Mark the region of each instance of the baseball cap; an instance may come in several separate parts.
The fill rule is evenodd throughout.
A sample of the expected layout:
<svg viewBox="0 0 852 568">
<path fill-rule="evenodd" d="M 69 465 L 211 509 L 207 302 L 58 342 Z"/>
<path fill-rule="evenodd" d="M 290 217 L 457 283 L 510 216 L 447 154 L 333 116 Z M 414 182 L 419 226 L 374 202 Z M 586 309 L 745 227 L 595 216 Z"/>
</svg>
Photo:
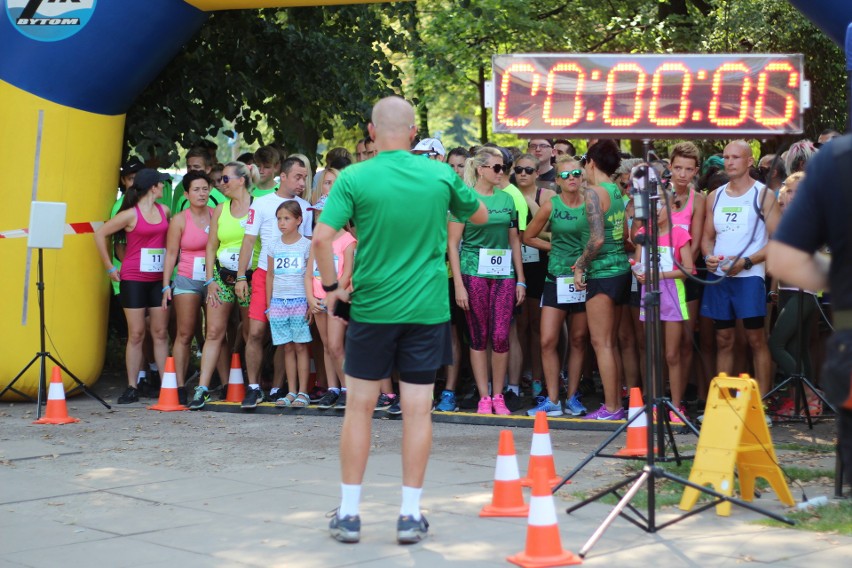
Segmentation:
<svg viewBox="0 0 852 568">
<path fill-rule="evenodd" d="M 444 157 L 446 153 L 444 147 L 440 140 L 433 138 L 426 138 L 418 142 L 412 150 L 412 152 L 435 152 Z"/>
<path fill-rule="evenodd" d="M 162 182 L 170 181 L 171 177 L 165 173 L 161 173 L 154 169 L 145 168 L 138 171 L 134 181 L 134 185 L 139 188 L 148 188 Z"/>
<path fill-rule="evenodd" d="M 141 160 L 137 157 L 133 156 L 128 159 L 120 168 L 120 175 L 125 176 L 136 173 L 145 168 Z"/>
</svg>

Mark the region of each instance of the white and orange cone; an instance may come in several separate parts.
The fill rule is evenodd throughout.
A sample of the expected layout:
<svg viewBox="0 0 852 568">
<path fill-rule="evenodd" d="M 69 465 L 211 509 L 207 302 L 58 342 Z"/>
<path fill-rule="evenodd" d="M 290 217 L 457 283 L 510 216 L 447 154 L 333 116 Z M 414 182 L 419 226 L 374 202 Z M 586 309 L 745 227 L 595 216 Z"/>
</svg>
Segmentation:
<svg viewBox="0 0 852 568">
<path fill-rule="evenodd" d="M 61 371 L 58 366 L 54 366 L 52 370 L 51 382 L 49 386 L 47 402 L 45 414 L 42 418 L 33 422 L 33 424 L 62 424 L 80 422 L 78 418 L 71 417 L 68 415 L 63 382 L 62 383 Z"/>
<path fill-rule="evenodd" d="M 544 470 L 536 470 L 530 501 L 525 551 L 506 558 L 508 561 L 524 568 L 532 568 L 580 564 L 582 560 L 572 553 L 563 549 L 561 544 L 555 506 L 549 483 Z"/>
<path fill-rule="evenodd" d="M 178 391 L 174 361 L 173 357 L 168 357 L 166 361 L 165 370 L 162 379 L 158 403 L 147 408 L 150 410 L 155 410 L 167 412 L 188 410 L 186 406 L 179 404 Z"/>
<path fill-rule="evenodd" d="M 485 505 L 480 512 L 480 517 L 523 517 L 529 514 L 529 506 L 525 504 L 521 485 L 518 464 L 511 430 L 502 430 L 500 434 L 494 481 L 492 500 L 491 504 Z"/>
<path fill-rule="evenodd" d="M 615 453 L 615 455 L 633 457 L 645 456 L 648 452 L 647 445 L 647 418 L 645 412 L 645 407 L 642 398 L 641 388 L 633 387 L 630 391 L 630 398 L 628 420 L 632 419 L 636 414 L 640 415 L 628 425 L 627 432 L 627 446 Z"/>
<path fill-rule="evenodd" d="M 246 393 L 244 380 L 241 365 L 240 357 L 238 353 L 232 353 L 231 366 L 228 380 L 226 402 L 233 402 L 240 403 L 244 400 Z"/>
<path fill-rule="evenodd" d="M 540 410 L 536 415 L 527 472 L 527 476 L 521 479 L 521 484 L 525 487 L 531 487 L 536 473 L 540 469 L 545 472 L 545 476 L 551 486 L 554 486 L 562 480 L 556 473 L 546 412 Z"/>
</svg>

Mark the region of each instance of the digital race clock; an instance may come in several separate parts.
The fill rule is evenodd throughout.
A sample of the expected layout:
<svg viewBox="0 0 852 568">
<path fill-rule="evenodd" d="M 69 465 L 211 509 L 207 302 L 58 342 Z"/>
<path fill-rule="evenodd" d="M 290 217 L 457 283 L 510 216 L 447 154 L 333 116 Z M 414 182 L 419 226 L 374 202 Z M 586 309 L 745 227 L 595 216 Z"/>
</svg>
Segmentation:
<svg viewBox="0 0 852 568">
<path fill-rule="evenodd" d="M 803 77 L 803 55 L 732 54 L 690 55 L 515 54 L 493 56 L 493 132 L 526 135 L 588 134 L 642 137 L 735 136 L 748 135 L 761 136 L 802 133 L 802 111 L 809 107 L 809 86 Z"/>
</svg>

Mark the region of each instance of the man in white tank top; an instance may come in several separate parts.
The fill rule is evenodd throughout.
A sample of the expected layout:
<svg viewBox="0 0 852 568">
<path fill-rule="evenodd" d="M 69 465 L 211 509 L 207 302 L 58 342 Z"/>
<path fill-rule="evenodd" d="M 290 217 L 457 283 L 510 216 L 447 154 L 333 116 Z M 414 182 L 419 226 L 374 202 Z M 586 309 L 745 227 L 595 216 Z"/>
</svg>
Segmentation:
<svg viewBox="0 0 852 568">
<path fill-rule="evenodd" d="M 706 214 L 701 248 L 707 264 L 708 280 L 721 282 L 708 284 L 705 288 L 700 314 L 714 320 L 717 344 L 717 372 L 736 375 L 748 369 L 733 369 L 736 320 L 743 320 L 746 336 L 753 353 L 755 374 L 761 393 L 768 392 L 770 385 L 771 360 L 764 328 L 764 319 L 766 315 L 765 262 L 768 237 L 773 233 L 780 219 L 780 212 L 773 193 L 749 175 L 754 162 L 750 146 L 742 139 L 727 144 L 723 154 L 725 169 L 730 181 L 709 194 L 706 203 Z"/>
</svg>

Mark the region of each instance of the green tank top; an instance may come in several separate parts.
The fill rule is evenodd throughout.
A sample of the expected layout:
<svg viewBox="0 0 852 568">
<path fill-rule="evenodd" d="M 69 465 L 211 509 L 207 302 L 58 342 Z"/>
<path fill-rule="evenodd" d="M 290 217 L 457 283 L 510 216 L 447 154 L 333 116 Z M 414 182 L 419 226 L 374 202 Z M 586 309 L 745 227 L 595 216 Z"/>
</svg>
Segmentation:
<svg viewBox="0 0 852 568">
<path fill-rule="evenodd" d="M 581 255 L 590 235 L 584 203 L 577 207 L 568 207 L 558 195 L 551 197 L 552 211 L 549 219 L 551 227 L 551 239 L 552 249 L 549 255 L 547 280 L 553 282 L 555 277 L 573 275 L 572 267 Z"/>
<path fill-rule="evenodd" d="M 237 270 L 236 265 L 245 232 L 248 214 L 238 219 L 232 216 L 230 207 L 231 201 L 225 200 L 218 222 L 217 236 L 219 240 L 219 248 L 217 252 L 217 258 L 221 266 L 230 270 Z M 256 269 L 261 248 L 261 241 L 257 239 L 254 246 L 251 268 Z"/>
<path fill-rule="evenodd" d="M 590 263 L 587 278 L 592 279 L 608 278 L 620 275 L 630 271 L 630 266 L 624 248 L 623 235 L 625 208 L 621 193 L 615 183 L 604 182 L 599 185 L 607 191 L 610 198 L 610 207 L 604 214 L 604 242 L 597 255 Z"/>
</svg>

